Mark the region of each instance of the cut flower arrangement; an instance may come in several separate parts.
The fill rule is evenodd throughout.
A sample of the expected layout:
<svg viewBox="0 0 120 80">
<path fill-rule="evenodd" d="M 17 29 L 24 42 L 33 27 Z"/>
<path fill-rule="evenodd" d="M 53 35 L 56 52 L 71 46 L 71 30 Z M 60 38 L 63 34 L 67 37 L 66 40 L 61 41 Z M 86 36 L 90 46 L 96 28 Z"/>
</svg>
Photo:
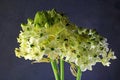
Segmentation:
<svg viewBox="0 0 120 80">
<path fill-rule="evenodd" d="M 95 29 L 89 29 L 81 27 L 79 27 L 69 21 L 68 17 L 67 17 L 62 13 L 58 12 L 53 9 L 52 10 L 44 11 L 38 11 L 36 14 L 34 19 L 27 18 L 27 22 L 28 20 L 27 24 L 21 24 L 22 30 L 21 30 L 18 38 L 17 39 L 20 45 L 20 47 L 19 48 L 15 48 L 15 53 L 18 58 L 24 57 L 23 58 L 26 60 L 32 60 L 34 64 L 35 63 L 39 63 L 44 62 L 51 63 L 51 64 L 55 77 L 56 80 L 64 80 L 64 62 L 66 62 L 70 64 L 70 68 L 71 72 L 76 78 L 76 80 L 81 80 L 82 71 L 83 72 L 87 70 L 92 70 L 92 66 L 94 66 L 97 62 L 101 63 L 105 66 L 109 66 L 110 64 L 110 60 L 112 59 L 116 59 L 116 56 L 114 56 L 114 52 L 110 49 L 108 47 L 107 39 L 98 34 Z M 60 64 L 59 66 L 57 65 Z"/>
</svg>

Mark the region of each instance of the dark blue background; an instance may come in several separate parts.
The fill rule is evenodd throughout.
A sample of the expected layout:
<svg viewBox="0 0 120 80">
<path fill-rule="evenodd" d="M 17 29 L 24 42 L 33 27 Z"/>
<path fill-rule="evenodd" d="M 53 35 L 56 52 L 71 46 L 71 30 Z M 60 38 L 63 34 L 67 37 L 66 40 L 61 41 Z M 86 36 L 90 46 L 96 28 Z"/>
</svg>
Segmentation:
<svg viewBox="0 0 120 80">
<path fill-rule="evenodd" d="M 54 76 L 51 67 L 51 65 L 46 63 L 37 64 L 33 64 L 32 65 L 30 61 L 25 61 L 23 58 L 19 59 L 15 57 L 14 50 L 15 47 L 18 47 L 18 44 L 16 38 L 18 36 L 20 29 L 20 24 L 27 21 L 25 20 L 29 17 L 33 18 L 36 12 L 40 10 L 48 10 L 54 8 L 59 11 L 64 12 L 69 17 L 71 21 L 79 26 L 85 26 L 83 27 L 93 28 L 97 29 L 98 32 L 105 37 L 107 37 L 108 41 L 110 44 L 109 46 L 115 51 L 115 55 L 116 55 L 118 59 L 110 62 L 112 62 L 113 63 L 109 67 L 105 67 L 98 63 L 97 65 L 93 67 L 93 71 L 87 71 L 83 73 L 82 80 L 120 80 L 120 0 L 0 0 L 0 80 L 54 80 Z M 71 74 L 69 70 L 69 64 L 65 63 L 65 80 L 75 80 L 75 79 Z"/>
</svg>

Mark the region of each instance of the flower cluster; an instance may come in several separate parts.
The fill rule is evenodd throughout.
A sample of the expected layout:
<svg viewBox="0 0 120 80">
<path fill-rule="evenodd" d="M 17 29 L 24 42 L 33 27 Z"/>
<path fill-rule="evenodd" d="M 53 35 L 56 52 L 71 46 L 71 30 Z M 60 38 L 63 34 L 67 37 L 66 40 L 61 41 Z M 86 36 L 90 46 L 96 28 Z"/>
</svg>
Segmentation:
<svg viewBox="0 0 120 80">
<path fill-rule="evenodd" d="M 24 57 L 26 59 L 32 60 L 36 62 L 50 62 L 51 58 L 53 60 L 59 60 L 61 56 L 66 62 L 71 63 L 75 65 L 80 67 L 81 71 L 92 70 L 92 66 L 96 64 L 97 62 L 101 62 L 104 66 L 109 66 L 110 62 L 109 63 L 110 59 L 116 59 L 116 56 L 114 56 L 114 52 L 110 49 L 108 47 L 107 39 L 101 36 L 93 29 L 82 28 L 75 25 L 70 22 L 66 16 L 61 13 L 59 13 L 54 10 L 48 10 L 50 11 L 45 11 L 37 12 L 35 16 L 34 20 L 30 19 L 26 20 L 29 22 L 26 24 L 21 24 L 22 30 L 21 30 L 18 38 L 17 39 L 20 44 L 20 47 L 15 49 L 16 56 L 20 58 L 20 57 Z"/>
</svg>

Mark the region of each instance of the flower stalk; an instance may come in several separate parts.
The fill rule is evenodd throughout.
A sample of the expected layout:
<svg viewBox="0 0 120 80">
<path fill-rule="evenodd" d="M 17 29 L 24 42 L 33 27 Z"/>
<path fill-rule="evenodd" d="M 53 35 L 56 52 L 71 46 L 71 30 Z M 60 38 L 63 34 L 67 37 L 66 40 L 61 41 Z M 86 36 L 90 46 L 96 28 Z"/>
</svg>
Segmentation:
<svg viewBox="0 0 120 80">
<path fill-rule="evenodd" d="M 56 61 L 55 60 L 51 60 L 51 64 L 53 72 L 54 72 L 55 80 L 60 80 L 59 76 L 59 72 Z"/>
<path fill-rule="evenodd" d="M 76 80 L 81 80 L 82 73 L 80 67 L 77 67 L 78 71 L 77 69 L 77 73 Z"/>
<path fill-rule="evenodd" d="M 64 80 L 64 61 L 61 56 L 60 61 L 60 79 L 63 80 Z"/>
</svg>

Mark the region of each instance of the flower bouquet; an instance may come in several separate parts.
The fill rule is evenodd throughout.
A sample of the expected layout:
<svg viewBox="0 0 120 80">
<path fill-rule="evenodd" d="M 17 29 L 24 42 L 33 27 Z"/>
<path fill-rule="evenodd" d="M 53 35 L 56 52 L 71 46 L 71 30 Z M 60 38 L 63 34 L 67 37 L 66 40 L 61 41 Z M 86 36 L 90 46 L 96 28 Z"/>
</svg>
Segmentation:
<svg viewBox="0 0 120 80">
<path fill-rule="evenodd" d="M 22 58 L 21 57 L 25 58 L 25 60 L 32 60 L 34 64 L 35 63 L 39 63 L 44 62 L 51 63 L 51 64 L 54 74 L 56 80 L 64 80 L 64 62 L 66 62 L 70 64 L 70 68 L 71 72 L 76 78 L 76 80 L 81 80 L 82 71 L 83 72 L 87 70 L 92 70 L 92 66 L 93 66 L 98 62 L 102 63 L 105 66 L 109 66 L 110 64 L 110 59 L 116 59 L 116 56 L 114 56 L 114 52 L 110 49 L 108 47 L 107 39 L 98 34 L 95 29 L 89 29 L 81 27 L 79 27 L 69 21 L 68 17 L 67 17 L 62 13 L 58 12 L 53 9 L 52 10 L 44 11 L 38 11 L 36 14 L 34 19 L 30 19 L 30 18 L 27 19 L 28 23 L 26 24 L 21 24 L 22 30 L 21 30 L 18 38 L 17 39 L 20 45 L 20 47 L 15 49 L 15 53 L 18 58 Z M 59 66 L 57 65 L 60 64 Z"/>
</svg>

